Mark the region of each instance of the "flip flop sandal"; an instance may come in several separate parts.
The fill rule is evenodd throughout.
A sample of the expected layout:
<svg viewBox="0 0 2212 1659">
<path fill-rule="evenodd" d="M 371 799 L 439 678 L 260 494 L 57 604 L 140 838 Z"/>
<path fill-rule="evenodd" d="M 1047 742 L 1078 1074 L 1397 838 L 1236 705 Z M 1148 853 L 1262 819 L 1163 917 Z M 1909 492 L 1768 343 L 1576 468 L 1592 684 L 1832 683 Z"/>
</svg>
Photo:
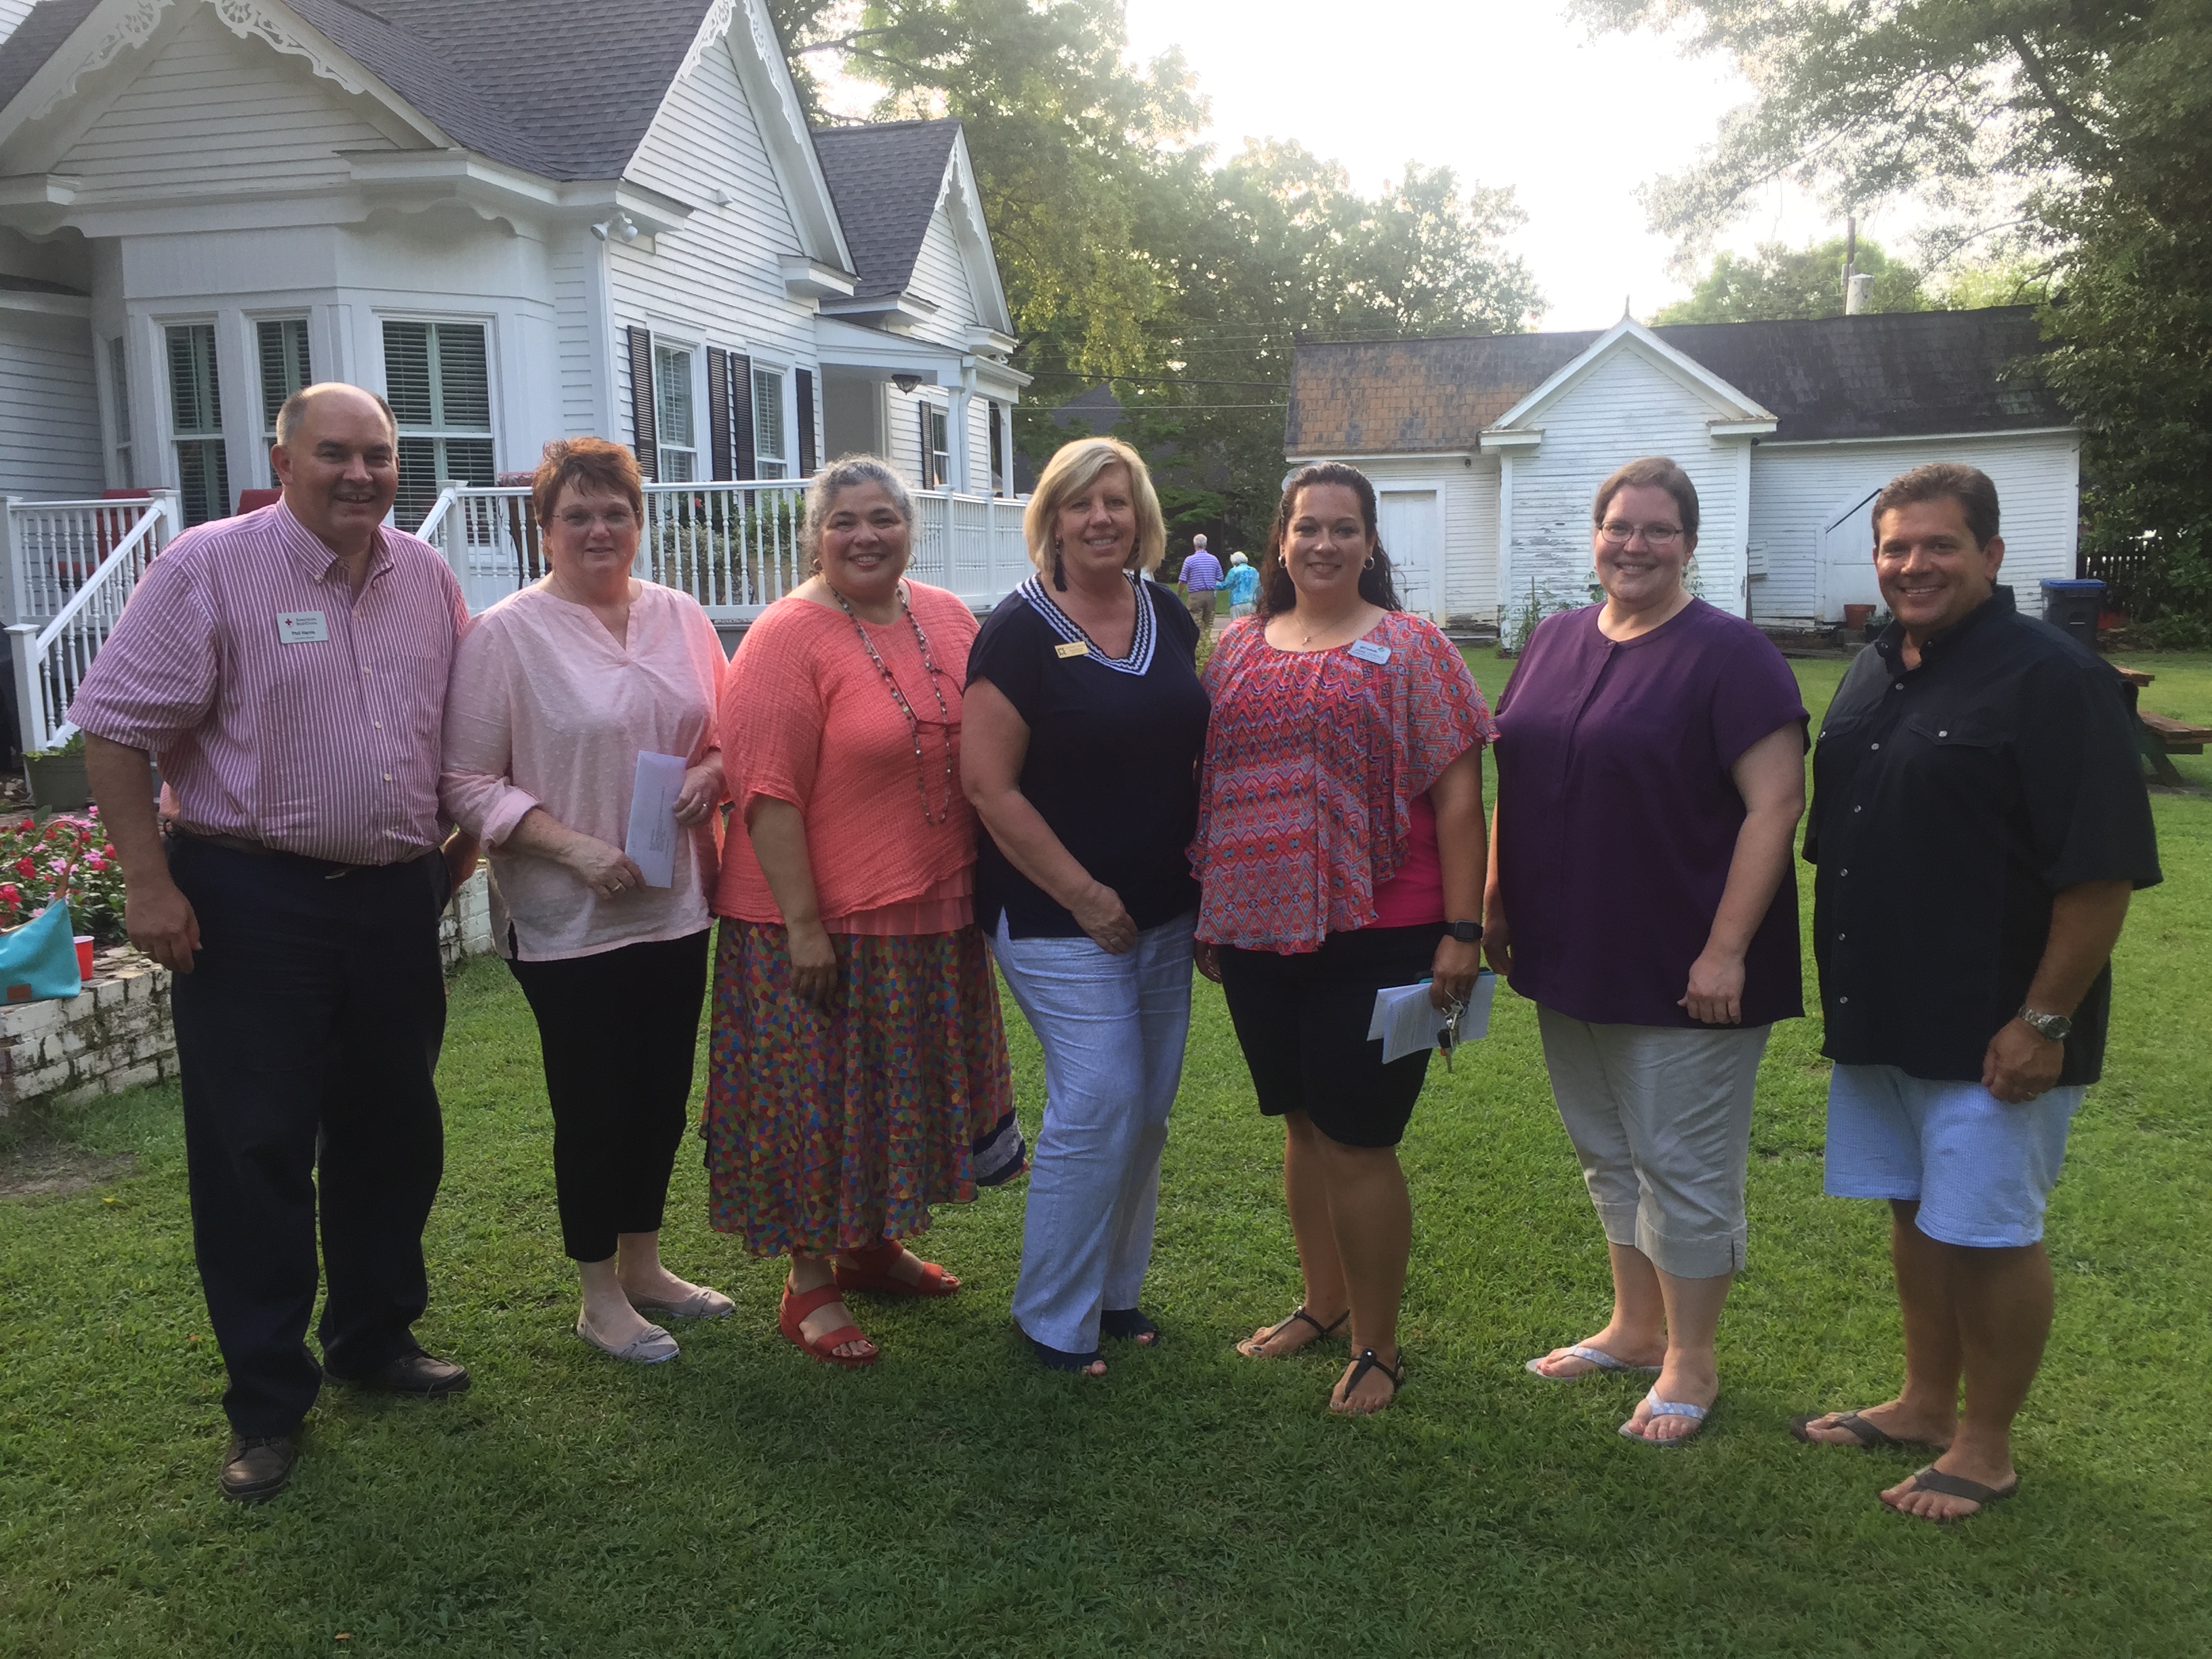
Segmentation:
<svg viewBox="0 0 2212 1659">
<path fill-rule="evenodd" d="M 1158 1328 L 1139 1309 L 1102 1310 L 1100 1320 L 1101 1334 L 1112 1338 L 1139 1342 L 1141 1346 L 1158 1346 L 1160 1340 Z"/>
<path fill-rule="evenodd" d="M 1290 1315 L 1267 1329 L 1265 1333 L 1237 1344 L 1237 1350 L 1245 1357 L 1255 1358 L 1289 1358 L 1291 1354 L 1272 1355 L 1259 1352 L 1261 1346 L 1294 1322 L 1302 1322 L 1313 1328 L 1316 1335 L 1299 1349 L 1291 1351 L 1293 1354 L 1330 1337 L 1344 1327 L 1350 1316 L 1349 1310 L 1330 1324 L 1324 1326 L 1302 1304 Z"/>
<path fill-rule="evenodd" d="M 1540 1368 L 1554 1356 L 1548 1354 L 1528 1360 L 1523 1369 L 1547 1381 L 1562 1382 L 1577 1381 L 1599 1373 L 1623 1373 L 1656 1376 L 1662 1370 L 1661 1366 L 1631 1364 L 1595 1347 L 1578 1345 L 1567 1348 L 1561 1358 L 1577 1358 L 1589 1362 L 1593 1370 L 1561 1376 L 1553 1375 Z"/>
<path fill-rule="evenodd" d="M 2010 1484 L 1999 1489 L 1961 1477 L 1946 1474 L 1929 1465 L 1916 1472 L 1906 1492 L 1928 1491 L 1960 1498 L 1976 1503 L 1980 1507 L 1968 1515 L 1941 1518 L 1923 1516 L 1911 1517 L 1934 1520 L 1936 1524 L 1954 1524 L 1986 1510 L 1989 1506 L 2015 1495 L 2021 1484 L 2017 1475 Z M 1884 1498 L 1884 1505 L 1895 1510 L 1895 1504 Z"/>
<path fill-rule="evenodd" d="M 1341 1397 L 1348 1402 L 1352 1394 L 1370 1370 L 1379 1372 L 1389 1381 L 1392 1386 L 1391 1395 L 1382 1405 L 1364 1412 L 1353 1412 L 1341 1409 L 1332 1404 L 1331 1411 L 1340 1415 L 1370 1415 L 1393 1403 L 1404 1380 L 1405 1361 L 1402 1353 L 1395 1367 L 1384 1364 L 1372 1349 L 1364 1349 L 1358 1356 L 1350 1376 L 1342 1385 Z"/>
<path fill-rule="evenodd" d="M 1674 1416 L 1688 1419 L 1702 1425 L 1711 1408 L 1693 1404 L 1663 1401 L 1657 1395 L 1656 1389 L 1647 1393 L 1644 1402 L 1650 1408 L 1650 1417 Z M 1618 1431 L 1622 1437 L 1662 1449 L 1679 1446 L 1696 1438 L 1702 1431 L 1701 1427 L 1686 1435 L 1668 1438 L 1656 1438 L 1638 1431 L 1625 1423 Z"/>
<path fill-rule="evenodd" d="M 1833 1415 L 1834 1420 L 1822 1426 L 1843 1428 L 1853 1436 L 1862 1449 L 1948 1449 L 1938 1443 L 1894 1437 L 1855 1411 Z M 1793 1437 L 1807 1443 L 1835 1445 L 1843 1443 L 1815 1439 L 1809 1432 L 1810 1425 L 1832 1413 L 1820 1413 L 1794 1416 L 1790 1424 Z"/>
</svg>

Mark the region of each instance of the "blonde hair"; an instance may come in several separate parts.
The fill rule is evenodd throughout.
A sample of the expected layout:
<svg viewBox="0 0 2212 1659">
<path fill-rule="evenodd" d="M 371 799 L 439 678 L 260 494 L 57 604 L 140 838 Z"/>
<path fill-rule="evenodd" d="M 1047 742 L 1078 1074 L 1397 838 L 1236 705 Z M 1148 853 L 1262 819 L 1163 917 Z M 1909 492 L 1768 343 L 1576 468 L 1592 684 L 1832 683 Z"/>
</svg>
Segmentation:
<svg viewBox="0 0 2212 1659">
<path fill-rule="evenodd" d="M 1133 448 L 1118 439 L 1095 436 L 1071 441 L 1057 450 L 1039 477 L 1024 515 L 1024 535 L 1032 564 L 1041 572 L 1050 569 L 1054 555 L 1054 533 L 1058 513 L 1067 500 L 1090 487 L 1105 469 L 1119 463 L 1128 470 L 1137 532 L 1127 569 L 1146 569 L 1158 565 L 1166 555 L 1166 533 L 1164 517 L 1145 462 Z"/>
</svg>

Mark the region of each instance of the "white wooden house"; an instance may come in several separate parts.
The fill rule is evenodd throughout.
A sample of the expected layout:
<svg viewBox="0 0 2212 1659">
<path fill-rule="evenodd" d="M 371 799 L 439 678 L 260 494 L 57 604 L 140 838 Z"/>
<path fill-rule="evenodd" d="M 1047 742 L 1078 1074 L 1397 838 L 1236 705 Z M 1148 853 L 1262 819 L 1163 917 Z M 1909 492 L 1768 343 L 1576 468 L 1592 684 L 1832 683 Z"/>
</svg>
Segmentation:
<svg viewBox="0 0 2212 1659">
<path fill-rule="evenodd" d="M 529 574 L 528 532 L 498 477 L 532 468 L 547 440 L 590 433 L 631 441 L 654 489 L 647 562 L 734 625 L 790 584 L 793 486 L 829 456 L 860 448 L 887 453 L 928 496 L 917 572 L 987 603 L 1025 572 L 1009 483 L 1012 406 L 1024 381 L 964 138 L 954 120 L 810 131 L 762 0 L 0 0 L 0 494 L 6 495 L 7 622 L 35 629 L 27 686 L 64 642 L 44 637 L 66 605 L 118 606 L 131 580 L 95 602 L 81 581 L 141 527 L 140 559 L 177 526 L 234 511 L 241 490 L 270 485 L 267 453 L 276 408 L 301 383 L 337 379 L 384 392 L 401 425 L 399 524 L 441 540 L 481 606 Z M 161 491 L 144 526 L 125 509 L 66 505 L 125 489 Z"/>
<path fill-rule="evenodd" d="M 1868 505 L 1883 483 L 1915 465 L 1948 459 L 1982 467 L 1999 488 L 2008 580 L 2026 599 L 2039 579 L 2075 575 L 2079 433 L 2052 398 L 2015 368 L 2042 348 L 2028 307 L 1860 315 L 1819 320 L 1647 327 L 1628 318 L 1607 331 L 1300 345 L 1296 354 L 1285 442 L 1289 460 L 1341 459 L 1360 465 L 1377 483 L 1383 542 L 1401 573 L 1408 606 L 1444 618 L 1490 622 L 1588 600 L 1591 504 L 1596 485 L 1619 464 L 1643 454 L 1669 454 L 1697 483 L 1703 520 L 1693 579 L 1706 599 L 1772 629 L 1839 620 L 1844 605 L 1875 601 Z"/>
</svg>

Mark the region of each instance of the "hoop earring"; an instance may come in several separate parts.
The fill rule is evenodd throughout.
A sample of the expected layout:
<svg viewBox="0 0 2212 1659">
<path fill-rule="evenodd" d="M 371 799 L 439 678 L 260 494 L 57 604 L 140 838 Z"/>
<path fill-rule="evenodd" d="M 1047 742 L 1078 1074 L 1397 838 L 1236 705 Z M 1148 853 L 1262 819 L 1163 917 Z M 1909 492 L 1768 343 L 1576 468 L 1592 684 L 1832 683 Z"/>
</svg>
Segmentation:
<svg viewBox="0 0 2212 1659">
<path fill-rule="evenodd" d="M 1363 564 L 1362 569 L 1372 569 L 1375 566 L 1376 562 L 1375 555 L 1370 555 Z"/>
</svg>

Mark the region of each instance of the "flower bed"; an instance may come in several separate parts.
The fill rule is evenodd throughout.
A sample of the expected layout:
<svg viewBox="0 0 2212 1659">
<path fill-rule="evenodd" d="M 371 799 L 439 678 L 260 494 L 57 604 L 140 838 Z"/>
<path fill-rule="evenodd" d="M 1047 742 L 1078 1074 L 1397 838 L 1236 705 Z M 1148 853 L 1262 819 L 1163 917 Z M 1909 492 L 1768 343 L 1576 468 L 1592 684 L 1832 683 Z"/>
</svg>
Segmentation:
<svg viewBox="0 0 2212 1659">
<path fill-rule="evenodd" d="M 125 938 L 123 881 L 112 844 L 107 842 L 95 806 L 81 814 L 59 814 L 43 823 L 30 814 L 0 820 L 0 928 L 14 927 L 43 911 L 73 862 L 76 867 L 70 879 L 68 897 L 74 929 L 106 944 L 119 944 Z"/>
</svg>

